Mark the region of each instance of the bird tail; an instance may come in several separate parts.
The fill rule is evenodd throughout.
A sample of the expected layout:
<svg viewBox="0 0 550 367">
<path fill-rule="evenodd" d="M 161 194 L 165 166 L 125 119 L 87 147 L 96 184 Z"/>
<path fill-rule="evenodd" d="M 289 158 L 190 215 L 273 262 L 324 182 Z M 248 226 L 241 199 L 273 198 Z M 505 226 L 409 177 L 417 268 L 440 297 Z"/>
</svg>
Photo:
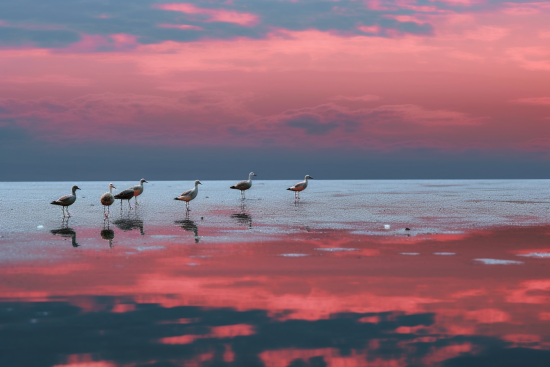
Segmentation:
<svg viewBox="0 0 550 367">
<path fill-rule="evenodd" d="M 291 188 L 287 188 L 287 190 L 291 190 Z"/>
<path fill-rule="evenodd" d="M 56 205 L 62 205 L 56 201 L 53 201 L 49 204 Z"/>
<path fill-rule="evenodd" d="M 176 198 L 173 199 L 175 200 L 179 200 L 177 196 Z"/>
<path fill-rule="evenodd" d="M 234 186 L 231 186 L 230 189 L 238 189 Z"/>
</svg>

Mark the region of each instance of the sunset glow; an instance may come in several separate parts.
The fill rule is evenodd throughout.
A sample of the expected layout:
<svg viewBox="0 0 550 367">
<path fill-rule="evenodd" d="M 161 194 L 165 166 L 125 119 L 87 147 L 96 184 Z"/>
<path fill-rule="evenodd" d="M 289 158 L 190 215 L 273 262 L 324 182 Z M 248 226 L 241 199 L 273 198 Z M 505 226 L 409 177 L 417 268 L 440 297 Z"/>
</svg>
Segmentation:
<svg viewBox="0 0 550 367">
<path fill-rule="evenodd" d="M 258 3 L 253 1 L 160 3 L 155 1 L 103 3 L 93 7 L 64 1 L 58 12 L 44 11 L 37 0 L 17 2 L 27 10 L 21 13 L 0 4 L 0 129 L 11 134 L 24 134 L 25 140 L 59 149 L 77 143 L 126 144 L 148 147 L 210 147 L 218 150 L 247 147 L 261 151 L 268 149 L 307 149 L 314 151 L 331 148 L 390 155 L 405 151 L 429 151 L 460 156 L 472 150 L 481 157 L 503 157 L 512 152 L 532 162 L 547 162 L 550 147 L 549 110 L 550 89 L 549 2 L 497 1 L 270 1 Z"/>
</svg>

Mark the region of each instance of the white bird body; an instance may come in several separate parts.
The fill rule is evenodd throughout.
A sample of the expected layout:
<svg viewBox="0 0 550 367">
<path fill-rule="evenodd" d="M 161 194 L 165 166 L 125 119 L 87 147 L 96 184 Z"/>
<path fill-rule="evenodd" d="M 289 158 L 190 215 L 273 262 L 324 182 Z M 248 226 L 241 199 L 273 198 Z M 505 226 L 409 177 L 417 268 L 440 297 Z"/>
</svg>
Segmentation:
<svg viewBox="0 0 550 367">
<path fill-rule="evenodd" d="M 106 206 L 109 211 L 110 204 L 111 205 L 115 202 L 115 198 L 112 193 L 113 188 L 117 189 L 116 188 L 111 182 L 109 185 L 109 192 L 104 193 L 101 197 L 100 200 L 101 204 L 104 206 L 104 213 L 105 217 L 108 217 L 108 211 L 106 214 L 105 209 Z"/>
<path fill-rule="evenodd" d="M 115 201 L 115 199 L 112 193 L 112 189 L 114 188 L 116 189 L 112 183 L 109 186 L 109 192 L 104 193 L 101 197 L 100 200 L 102 205 L 107 206 L 108 206 L 112 205 Z"/>
<path fill-rule="evenodd" d="M 141 179 L 140 182 L 140 184 L 133 186 L 129 187 L 131 188 L 128 188 L 134 190 L 134 196 L 136 197 L 142 194 L 144 189 L 143 184 L 144 183 L 148 183 L 145 179 Z"/>
<path fill-rule="evenodd" d="M 193 189 L 185 191 L 181 195 L 174 199 L 188 202 L 194 199 L 198 194 L 198 186 L 199 184 L 203 184 L 198 180 L 195 181 L 195 186 Z"/>
<path fill-rule="evenodd" d="M 56 205 L 62 206 L 66 207 L 72 205 L 76 200 L 76 190 L 80 190 L 80 187 L 79 189 L 76 185 L 72 187 L 72 194 L 63 196 L 56 200 L 51 202 L 51 204 Z"/>
<path fill-rule="evenodd" d="M 77 186 L 75 184 L 72 188 L 72 194 L 63 196 L 56 200 L 51 202 L 50 204 L 55 205 L 62 206 L 63 214 L 65 217 L 65 208 L 73 204 L 76 200 L 76 190 L 80 190 L 81 189 Z M 69 217 L 70 217 L 70 213 L 68 212 L 68 208 L 67 208 L 67 212 Z"/>
<path fill-rule="evenodd" d="M 184 192 L 179 196 L 174 199 L 176 200 L 185 201 L 187 210 L 189 210 L 189 202 L 197 197 L 198 193 L 198 186 L 199 184 L 203 185 L 202 184 L 198 179 L 197 181 L 196 179 L 194 188 L 190 190 L 188 190 Z"/>
<path fill-rule="evenodd" d="M 252 172 L 249 175 L 249 176 L 248 180 L 244 180 L 237 183 L 237 184 L 230 187 L 231 189 L 235 189 L 240 190 L 243 197 L 244 199 L 244 191 L 250 189 L 252 186 L 252 177 L 257 175 Z"/>
<path fill-rule="evenodd" d="M 311 176 L 307 175 L 306 174 L 304 181 L 299 182 L 292 186 L 287 189 L 287 190 L 294 191 L 295 193 L 295 197 L 299 199 L 299 197 L 298 193 L 306 189 L 308 185 L 308 179 L 313 179 Z"/>
</svg>

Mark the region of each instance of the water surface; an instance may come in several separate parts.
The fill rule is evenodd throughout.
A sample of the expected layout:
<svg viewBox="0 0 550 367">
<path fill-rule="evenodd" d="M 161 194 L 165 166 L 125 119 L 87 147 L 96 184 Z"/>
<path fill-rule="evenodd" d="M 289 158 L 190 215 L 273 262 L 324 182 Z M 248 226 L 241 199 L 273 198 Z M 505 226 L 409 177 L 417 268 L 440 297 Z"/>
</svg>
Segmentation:
<svg viewBox="0 0 550 367">
<path fill-rule="evenodd" d="M 548 181 L 316 181 L 312 181 L 298 203 L 286 189 L 293 181 L 256 181 L 243 203 L 238 192 L 227 189 L 233 182 L 204 182 L 187 215 L 183 203 L 172 199 L 192 186 L 192 182 L 150 182 L 136 207 L 113 205 L 110 218 L 105 221 L 99 199 L 109 182 L 81 182 L 78 201 L 70 208 L 72 218 L 62 219 L 60 209 L 47 203 L 69 192 L 73 183 L 0 183 L 0 349 L 0 366 L 64 366 L 79 367 L 150 366 L 547 366 L 550 362 L 550 241 Z M 113 182 L 121 190 L 131 182 Z"/>
</svg>

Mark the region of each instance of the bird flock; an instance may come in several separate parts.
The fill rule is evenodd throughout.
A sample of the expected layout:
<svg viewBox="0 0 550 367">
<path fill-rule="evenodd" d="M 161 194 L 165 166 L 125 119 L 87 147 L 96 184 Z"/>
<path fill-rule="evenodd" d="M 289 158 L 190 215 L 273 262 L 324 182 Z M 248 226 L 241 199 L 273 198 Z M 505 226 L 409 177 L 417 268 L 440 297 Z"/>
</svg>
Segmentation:
<svg viewBox="0 0 550 367">
<path fill-rule="evenodd" d="M 104 214 L 107 219 L 110 213 L 109 207 L 114 203 L 116 199 L 120 200 L 122 209 L 123 201 L 127 200 L 129 209 L 131 209 L 130 200 L 134 197 L 135 205 L 139 205 L 137 199 L 144 191 L 143 183 L 149 183 L 145 179 L 141 179 L 139 184 L 133 186 L 114 195 L 112 190 L 117 188 L 111 183 L 109 185 L 109 191 L 105 193 L 101 196 L 100 201 L 104 208 Z M 62 206 L 63 216 L 71 217 L 68 207 L 75 203 L 77 198 L 76 191 L 81 189 L 75 185 L 72 188 L 72 194 L 63 196 L 56 200 L 51 202 L 52 205 Z M 200 181 L 196 179 L 194 188 L 186 191 L 173 199 L 186 202 L 186 210 L 190 212 L 189 203 L 198 196 L 198 185 L 203 185 Z M 245 200 L 245 191 L 252 187 L 252 177 L 258 176 L 251 171 L 247 180 L 240 181 L 229 189 L 241 190 L 241 199 Z M 304 180 L 286 189 L 295 192 L 295 200 L 300 200 L 299 193 L 307 188 L 308 184 L 308 179 L 313 179 L 313 177 L 306 175 Z"/>
</svg>

